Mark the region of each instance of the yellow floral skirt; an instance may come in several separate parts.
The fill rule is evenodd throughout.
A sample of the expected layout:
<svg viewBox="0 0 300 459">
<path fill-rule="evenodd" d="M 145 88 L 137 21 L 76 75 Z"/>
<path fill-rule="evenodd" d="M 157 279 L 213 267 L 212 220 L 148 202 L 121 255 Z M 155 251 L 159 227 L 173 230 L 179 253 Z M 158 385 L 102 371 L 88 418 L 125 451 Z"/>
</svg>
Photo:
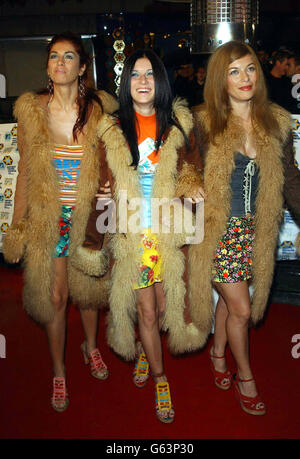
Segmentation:
<svg viewBox="0 0 300 459">
<path fill-rule="evenodd" d="M 162 264 L 161 255 L 158 250 L 158 243 L 157 238 L 155 234 L 151 233 L 150 229 L 145 229 L 141 237 L 141 242 L 139 248 L 140 255 L 141 259 L 139 268 L 140 272 L 137 280 L 134 284 L 134 288 L 135 290 L 147 287 L 152 285 L 157 282 L 162 282 L 163 279 L 162 274 Z"/>
</svg>

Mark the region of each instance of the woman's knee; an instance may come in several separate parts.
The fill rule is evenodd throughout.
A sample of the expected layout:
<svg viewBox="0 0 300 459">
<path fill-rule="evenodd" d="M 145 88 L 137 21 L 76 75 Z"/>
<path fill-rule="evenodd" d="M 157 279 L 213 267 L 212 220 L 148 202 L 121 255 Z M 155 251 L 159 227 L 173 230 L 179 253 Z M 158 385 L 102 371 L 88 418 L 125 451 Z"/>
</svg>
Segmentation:
<svg viewBox="0 0 300 459">
<path fill-rule="evenodd" d="M 56 312 L 62 312 L 66 309 L 68 297 L 68 286 L 67 263 L 67 257 L 62 257 L 60 258 L 54 258 L 54 276 L 52 290 L 51 301 Z"/>
<path fill-rule="evenodd" d="M 51 301 L 56 312 L 59 313 L 64 312 L 66 309 L 68 296 L 67 292 L 54 292 L 52 295 Z"/>
<path fill-rule="evenodd" d="M 143 322 L 141 323 L 147 328 L 151 328 L 157 323 L 158 319 L 158 313 L 155 307 L 147 306 L 140 304 L 138 306 L 138 314 L 139 322 Z"/>
<path fill-rule="evenodd" d="M 250 319 L 251 315 L 250 305 L 237 304 L 239 305 L 235 305 L 235 307 L 229 309 L 229 314 L 237 321 L 242 325 L 244 325 L 248 323 Z"/>
</svg>

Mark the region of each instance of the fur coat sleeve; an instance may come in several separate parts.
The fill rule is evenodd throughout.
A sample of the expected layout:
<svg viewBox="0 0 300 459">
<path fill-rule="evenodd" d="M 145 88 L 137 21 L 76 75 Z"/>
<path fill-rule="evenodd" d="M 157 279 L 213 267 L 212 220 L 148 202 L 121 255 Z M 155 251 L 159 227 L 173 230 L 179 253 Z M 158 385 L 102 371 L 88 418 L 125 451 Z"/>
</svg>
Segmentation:
<svg viewBox="0 0 300 459">
<path fill-rule="evenodd" d="M 283 149 L 283 155 L 284 175 L 285 179 L 284 186 L 284 197 L 287 204 L 297 222 L 298 226 L 300 226 L 300 172 L 295 163 L 295 159 L 293 150 L 293 146 L 292 133 L 291 133 Z"/>
<path fill-rule="evenodd" d="M 179 173 L 176 182 L 176 197 L 190 197 L 196 192 L 198 188 L 203 186 L 203 179 L 202 175 L 203 169 L 203 164 L 194 132 L 192 129 L 189 139 L 189 150 L 187 150 L 185 146 L 180 149 L 179 154 L 178 165 Z"/>
<path fill-rule="evenodd" d="M 85 231 L 85 238 L 82 246 L 78 247 L 71 259 L 72 265 L 86 274 L 99 277 L 106 273 L 109 265 L 109 252 L 103 247 L 105 242 L 105 232 L 98 231 L 97 224 L 98 218 L 105 215 L 110 209 L 109 205 L 102 205 L 95 196 L 91 204 L 91 208 Z M 108 167 L 106 159 L 106 151 L 103 143 L 100 139 L 99 144 L 99 154 L 100 158 L 99 165 L 99 183 L 98 194 L 102 193 L 101 188 L 105 186 L 106 182 L 109 182 L 111 190 L 111 194 L 113 195 L 113 180 L 111 172 Z"/>
</svg>

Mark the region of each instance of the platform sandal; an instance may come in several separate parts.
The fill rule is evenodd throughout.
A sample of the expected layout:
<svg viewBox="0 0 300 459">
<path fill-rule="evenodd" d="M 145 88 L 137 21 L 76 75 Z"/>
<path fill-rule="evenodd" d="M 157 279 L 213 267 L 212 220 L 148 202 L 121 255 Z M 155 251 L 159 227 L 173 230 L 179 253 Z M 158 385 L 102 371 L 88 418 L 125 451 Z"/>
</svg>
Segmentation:
<svg viewBox="0 0 300 459">
<path fill-rule="evenodd" d="M 137 350 L 137 355 L 136 359 L 135 366 L 132 376 L 134 385 L 139 388 L 143 388 L 146 384 L 149 378 L 150 369 L 148 360 L 147 359 L 146 355 L 143 350 L 141 342 L 137 342 L 136 348 Z"/>
<path fill-rule="evenodd" d="M 98 348 L 95 348 L 92 352 L 88 353 L 86 347 L 86 342 L 84 342 L 81 346 L 81 350 L 83 354 L 85 364 L 90 366 L 90 372 L 92 376 L 98 379 L 104 380 L 108 378 L 109 373 L 107 367 L 102 358 L 102 357 Z"/>
<path fill-rule="evenodd" d="M 257 416 L 265 415 L 266 413 L 265 405 L 258 393 L 255 397 L 250 397 L 242 394 L 238 383 L 241 382 L 245 383 L 246 382 L 254 381 L 254 378 L 246 379 L 240 379 L 238 375 L 234 373 L 233 378 L 234 382 L 234 386 L 236 390 L 236 394 L 241 407 L 246 413 Z"/>
<path fill-rule="evenodd" d="M 222 372 L 215 370 L 214 364 L 212 360 L 213 358 L 216 359 L 225 359 L 225 356 L 217 356 L 213 354 L 212 353 L 212 347 L 210 350 L 210 360 L 211 358 L 210 367 L 212 372 L 214 376 L 214 382 L 217 387 L 222 390 L 229 390 L 232 384 L 232 377 L 231 373 L 228 369 L 223 372 Z"/>
<path fill-rule="evenodd" d="M 54 377 L 53 380 L 53 394 L 51 400 L 51 404 L 54 410 L 58 412 L 62 412 L 67 408 L 69 403 L 68 394 L 66 387 L 65 377 Z"/>
<path fill-rule="evenodd" d="M 174 422 L 175 414 L 171 399 L 169 383 L 167 382 L 159 382 L 155 384 L 155 400 L 156 416 L 160 422 L 168 424 Z M 161 374 L 153 377 L 160 377 L 164 375 Z"/>
</svg>

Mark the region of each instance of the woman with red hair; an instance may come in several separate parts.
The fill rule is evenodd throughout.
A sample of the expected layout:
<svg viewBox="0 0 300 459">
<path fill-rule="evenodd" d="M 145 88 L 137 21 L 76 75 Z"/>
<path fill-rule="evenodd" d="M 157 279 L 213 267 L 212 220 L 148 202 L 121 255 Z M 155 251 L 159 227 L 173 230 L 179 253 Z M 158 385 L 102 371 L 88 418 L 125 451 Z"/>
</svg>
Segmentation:
<svg viewBox="0 0 300 459">
<path fill-rule="evenodd" d="M 216 386 L 226 391 L 232 384 L 232 376 L 225 361 L 225 349 L 228 342 L 237 366 L 237 372 L 234 378 L 234 386 L 243 410 L 253 415 L 265 415 L 266 407 L 258 393 L 249 358 L 249 347 L 248 330 L 250 323 L 256 323 L 263 317 L 272 281 L 276 243 L 281 220 L 284 193 L 294 207 L 292 195 L 287 193 L 288 187 L 299 186 L 299 171 L 295 171 L 292 152 L 291 121 L 289 113 L 268 100 L 263 73 L 254 51 L 245 43 L 231 41 L 218 48 L 209 60 L 204 96 L 205 104 L 195 108 L 195 118 L 198 131 L 199 144 L 204 156 L 205 219 L 204 242 L 190 248 L 193 264 L 190 273 L 190 289 L 191 309 L 194 322 L 209 333 L 212 323 L 212 290 L 211 279 L 219 295 L 215 316 L 214 342 L 210 350 L 211 365 Z M 250 280 L 253 286 L 253 295 L 251 300 L 249 292 Z M 300 214 L 299 203 L 296 211 Z"/>
</svg>

